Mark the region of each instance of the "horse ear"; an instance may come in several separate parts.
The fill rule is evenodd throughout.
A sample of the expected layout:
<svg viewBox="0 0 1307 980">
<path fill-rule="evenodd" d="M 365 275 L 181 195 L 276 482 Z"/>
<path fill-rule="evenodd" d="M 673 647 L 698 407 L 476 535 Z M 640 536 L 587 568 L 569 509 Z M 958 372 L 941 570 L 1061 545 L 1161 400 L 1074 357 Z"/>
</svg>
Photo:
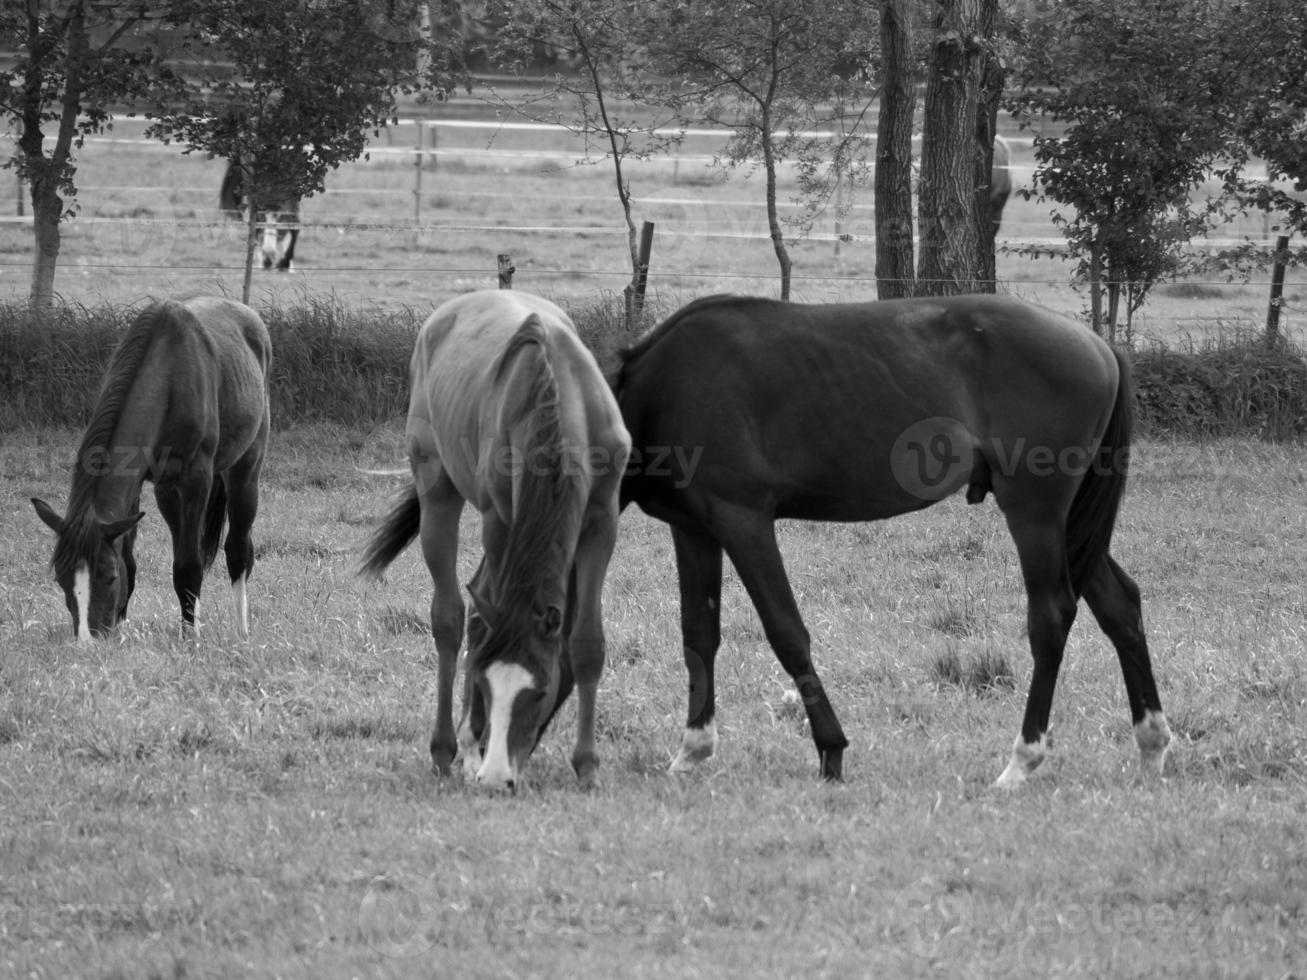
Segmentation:
<svg viewBox="0 0 1307 980">
<path fill-rule="evenodd" d="M 57 534 L 62 534 L 66 523 L 53 508 L 41 499 L 33 497 L 31 501 L 40 519 Z"/>
<path fill-rule="evenodd" d="M 140 512 L 132 516 L 103 525 L 103 532 L 105 539 L 110 542 L 134 528 L 144 516 L 144 512 Z"/>
<path fill-rule="evenodd" d="M 535 612 L 538 632 L 541 638 L 547 640 L 556 639 L 560 633 L 562 628 L 563 618 L 561 610 L 556 605 L 550 605 L 542 611 L 538 610 Z"/>
</svg>

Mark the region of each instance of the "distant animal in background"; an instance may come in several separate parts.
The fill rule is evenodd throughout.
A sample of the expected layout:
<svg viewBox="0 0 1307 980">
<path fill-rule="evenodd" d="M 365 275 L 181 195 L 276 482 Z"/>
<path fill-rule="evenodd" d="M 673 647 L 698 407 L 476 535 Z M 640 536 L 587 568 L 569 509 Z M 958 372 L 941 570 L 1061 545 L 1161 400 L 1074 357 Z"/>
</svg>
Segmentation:
<svg viewBox="0 0 1307 980">
<path fill-rule="evenodd" d="M 250 534 L 258 503 L 258 482 L 269 434 L 268 374 L 272 351 L 266 326 L 255 311 L 230 299 L 204 296 L 152 304 L 138 315 L 113 353 L 92 416 L 75 459 L 67 512 L 62 517 L 46 502 L 32 498 L 36 513 L 58 535 L 51 565 L 71 613 L 78 641 L 104 636 L 125 618 L 135 583 L 134 541 L 141 518 L 139 500 L 144 481 L 153 481 L 156 501 L 173 540 L 173 581 L 185 626 L 193 629 L 203 576 L 214 558 L 227 522 L 226 555 L 241 636 L 248 635 L 247 581 L 255 559 Z"/>
<path fill-rule="evenodd" d="M 297 197 L 257 210 L 256 215 L 257 237 L 263 268 L 281 271 L 292 271 L 294 254 L 300 228 L 299 219 L 300 202 Z M 236 162 L 229 162 L 220 187 L 220 208 L 230 217 L 243 220 L 252 204 L 244 190 L 242 168 Z"/>
<path fill-rule="evenodd" d="M 1011 175 L 1011 146 L 1002 136 L 995 136 L 989 193 L 990 215 L 994 235 L 998 231 L 1006 203 L 1013 189 L 1013 183 Z"/>
</svg>

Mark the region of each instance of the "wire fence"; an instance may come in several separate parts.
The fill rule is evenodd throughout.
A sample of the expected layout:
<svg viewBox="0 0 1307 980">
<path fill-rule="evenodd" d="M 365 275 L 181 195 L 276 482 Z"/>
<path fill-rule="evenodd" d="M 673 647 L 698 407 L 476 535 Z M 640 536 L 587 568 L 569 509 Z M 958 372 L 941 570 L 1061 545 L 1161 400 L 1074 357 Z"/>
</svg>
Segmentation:
<svg viewBox="0 0 1307 980">
<path fill-rule="evenodd" d="M 331 178 L 324 193 L 304 202 L 300 220 L 300 283 L 307 285 L 358 277 L 443 279 L 452 284 L 494 284 L 497 254 L 523 255 L 522 269 L 536 281 L 618 291 L 632 278 L 627 229 L 614 195 L 559 176 L 585 174 L 586 152 L 556 146 L 562 127 L 535 123 L 459 120 L 408 120 L 387 128 L 345 179 Z M 142 160 L 121 179 L 79 185 L 82 212 L 64 227 L 68 260 L 60 259 L 63 272 L 138 280 L 228 278 L 241 268 L 244 226 L 227 218 L 216 206 L 217 161 L 205 161 L 143 136 L 105 135 L 87 138 L 88 175 L 108 171 L 106 154 Z M 715 153 L 680 152 L 630 164 L 660 189 L 640 202 L 658 225 L 652 279 L 690 291 L 776 282 L 778 275 L 760 193 L 731 197 L 725 184 L 704 179 Z M 871 205 L 855 199 L 842 202 L 801 235 L 788 225 L 787 245 L 798 260 L 791 281 L 819 299 L 834 291 L 874 296 L 874 215 Z M 999 236 L 1000 280 L 1023 289 L 1066 289 L 1070 276 L 1066 262 L 1034 262 L 1030 251 L 1056 256 L 1066 242 L 1032 204 L 1013 198 Z M 17 284 L 31 267 L 31 217 L 24 213 L 23 189 L 15 184 L 13 213 L 0 216 L 0 283 Z M 1257 247 L 1270 256 L 1275 231 L 1268 217 L 1227 236 L 1193 240 L 1194 251 Z M 1218 273 L 1187 278 L 1188 290 L 1267 292 L 1272 281 L 1268 262 L 1266 273 L 1236 281 Z M 729 130 L 697 130 L 687 134 L 686 146 L 702 146 L 730 135 Z M 1281 313 L 1299 313 L 1295 276 L 1291 274 Z M 553 177 L 545 189 L 513 186 L 523 173 Z M 1016 162 L 1011 168 L 1019 186 L 1028 186 L 1033 166 Z M 789 199 L 777 202 L 784 218 L 793 220 L 801 207 Z M 478 145 L 446 145 L 477 133 L 491 135 Z M 1030 138 L 1008 138 L 1018 152 L 1029 153 Z M 1203 318 L 1203 311 L 1187 310 L 1181 316 Z"/>
</svg>

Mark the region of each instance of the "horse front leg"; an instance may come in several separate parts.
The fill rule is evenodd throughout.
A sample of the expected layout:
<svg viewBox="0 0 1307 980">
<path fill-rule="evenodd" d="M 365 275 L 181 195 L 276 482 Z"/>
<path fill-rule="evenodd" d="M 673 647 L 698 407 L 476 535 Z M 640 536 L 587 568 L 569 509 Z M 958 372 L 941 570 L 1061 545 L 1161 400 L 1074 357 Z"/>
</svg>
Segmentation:
<svg viewBox="0 0 1307 980">
<path fill-rule="evenodd" d="M 212 472 L 197 469 L 185 474 L 179 481 L 156 485 L 156 500 L 170 531 L 173 544 L 173 584 L 179 603 L 185 632 L 192 636 L 198 633 L 196 618 L 204 571 L 204 561 L 202 539 L 204 522 L 213 480 Z"/>
<path fill-rule="evenodd" d="M 721 505 L 716 512 L 717 529 L 723 544 L 762 621 L 767 638 L 778 660 L 789 675 L 805 708 L 818 754 L 820 778 L 831 781 L 842 781 L 842 757 L 848 743 L 811 658 L 810 636 L 804 625 L 786 573 L 774 530 L 774 518 L 769 513 L 734 505 Z"/>
<path fill-rule="evenodd" d="M 615 501 L 591 507 L 590 518 L 578 541 L 574 559 L 575 593 L 574 611 L 567 652 L 578 699 L 576 741 L 572 757 L 572 765 L 581 785 L 586 788 L 594 786 L 599 763 L 595 740 L 597 690 L 605 663 L 606 647 L 602 624 L 602 588 L 608 565 L 616 543 L 618 514 Z M 559 704 L 564 695 L 560 689 Z"/>
<path fill-rule="evenodd" d="M 711 536 L 693 534 L 673 527 L 672 534 L 678 573 L 683 654 L 688 676 L 688 699 L 687 722 L 677 754 L 670 766 L 670 772 L 690 772 L 716 752 L 714 671 L 715 657 L 720 644 L 720 605 L 723 551 L 721 544 Z"/>
</svg>

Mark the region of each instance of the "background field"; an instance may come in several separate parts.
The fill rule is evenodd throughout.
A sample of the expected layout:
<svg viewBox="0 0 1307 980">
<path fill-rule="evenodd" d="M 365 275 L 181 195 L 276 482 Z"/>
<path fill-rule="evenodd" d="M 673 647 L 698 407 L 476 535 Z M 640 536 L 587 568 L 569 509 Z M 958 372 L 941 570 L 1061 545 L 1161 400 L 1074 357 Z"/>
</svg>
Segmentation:
<svg viewBox="0 0 1307 980">
<path fill-rule="evenodd" d="M 1300 443 L 1143 441 L 1113 551 L 1141 584 L 1156 671 L 1177 741 L 1163 783 L 1140 783 L 1116 657 L 1085 612 L 1073 632 L 1054 707 L 1051 759 L 1018 794 L 992 791 L 1018 726 L 1030 671 L 1014 548 L 995 508 L 952 500 L 920 514 L 877 525 L 782 524 L 779 533 L 819 667 L 850 740 L 844 785 L 821 785 L 806 725 L 737 579 L 727 575 L 718 671 L 721 754 L 690 778 L 666 775 L 686 711 L 673 560 L 665 527 L 628 511 L 605 593 L 610 662 L 600 692 L 601 787 L 581 794 L 568 767 L 574 712 L 567 705 L 528 767 L 529 786 L 512 798 L 491 798 L 428 771 L 436 660 L 426 624 L 430 581 L 414 550 L 376 587 L 352 577 L 355 554 L 399 484 L 359 470 L 398 459 L 396 425 L 293 424 L 276 432 L 257 523 L 250 640 L 237 639 L 222 568 L 207 581 L 198 643 L 179 637 L 166 530 L 147 497 L 131 622 L 111 641 L 78 647 L 47 567 L 52 541 L 27 500 L 35 494 L 62 505 L 78 430 L 38 426 L 3 433 L 0 461 L 0 976 L 116 978 L 277 977 L 1298 977 L 1307 958 L 1307 461 Z M 496 252 L 513 253 L 519 286 L 590 305 L 626 282 L 618 213 L 594 167 L 545 175 L 515 156 L 494 179 L 454 153 L 441 158 L 420 228 L 411 225 L 413 163 L 385 155 L 342 172 L 327 196 L 306 203 L 302 273 L 257 278 L 263 309 L 323 300 L 420 310 L 469 287 L 493 284 Z M 239 289 L 237 233 L 210 213 L 221 167 L 133 142 L 88 147 L 86 216 L 136 215 L 135 220 L 71 224 L 58 286 L 72 303 L 124 304 L 194 288 Z M 655 245 L 655 285 L 665 306 L 714 289 L 775 291 L 767 245 L 693 231 L 748 225 L 753 185 L 719 185 L 668 167 L 666 192 L 691 230 Z M 1265 287 L 1192 283 L 1164 291 L 1147 330 L 1173 342 L 1261 322 Z M 799 293 L 809 298 L 871 295 L 869 246 L 801 245 Z M 1064 265 L 1007 261 L 1007 289 L 1075 312 Z M 28 228 L 0 223 L 0 301 L 26 297 Z M 459 562 L 464 580 L 476 565 L 477 525 L 468 517 Z M 1036 205 L 1017 202 L 1012 228 L 1038 237 Z M 1299 277 L 1289 291 L 1291 333 L 1307 290 Z"/>
<path fill-rule="evenodd" d="M 607 162 L 588 162 L 585 143 L 564 133 L 457 118 L 393 126 L 374 140 L 370 159 L 343 167 L 329 178 L 326 193 L 305 201 L 296 275 L 258 274 L 255 302 L 285 305 L 328 294 L 359 307 L 431 307 L 452 294 L 496 283 L 496 254 L 513 256 L 516 286 L 556 298 L 588 302 L 620 292 L 630 278 L 625 229 Z M 241 229 L 215 210 L 223 164 L 144 140 L 140 121 L 122 119 L 107 137 L 89 141 L 80 158 L 81 217 L 67 225 L 56 288 L 65 299 L 82 304 L 123 303 L 198 289 L 240 295 Z M 656 222 L 650 289 L 669 308 L 711 291 L 777 294 L 776 262 L 766 235 L 761 176 L 737 173 L 726 181 L 708 165 L 725 141 L 719 134 L 689 138 L 677 156 L 628 165 L 639 220 Z M 793 242 L 795 299 L 817 301 L 875 297 L 873 225 L 869 191 L 864 191 L 837 229 L 833 214 L 820 221 L 807 240 Z M 1220 274 L 1162 287 L 1140 316 L 1140 339 L 1184 340 L 1265 322 L 1270 274 L 1258 274 L 1251 283 L 1230 283 Z M 1003 290 L 1065 312 L 1080 313 L 1086 302 L 1069 288 L 1071 267 L 1064 261 L 1003 254 L 998 263 Z M 12 220 L 0 223 L 0 299 L 25 299 L 30 277 L 31 226 Z M 1061 241 L 1045 204 L 1012 196 L 999 239 L 1011 245 Z M 1296 337 L 1307 301 L 1307 277 L 1290 269 L 1285 306 L 1286 330 Z M 1217 232 L 1220 241 L 1275 239 L 1263 217 L 1248 217 Z M 1029 139 L 1014 135 L 1017 185 L 1028 187 L 1032 162 Z M 779 196 L 786 205 L 798 190 L 783 178 Z M 415 166 L 419 141 L 425 152 L 420 187 Z M 18 211 L 16 184 L 8 215 Z M 835 243 L 836 231 L 853 241 Z"/>
</svg>

